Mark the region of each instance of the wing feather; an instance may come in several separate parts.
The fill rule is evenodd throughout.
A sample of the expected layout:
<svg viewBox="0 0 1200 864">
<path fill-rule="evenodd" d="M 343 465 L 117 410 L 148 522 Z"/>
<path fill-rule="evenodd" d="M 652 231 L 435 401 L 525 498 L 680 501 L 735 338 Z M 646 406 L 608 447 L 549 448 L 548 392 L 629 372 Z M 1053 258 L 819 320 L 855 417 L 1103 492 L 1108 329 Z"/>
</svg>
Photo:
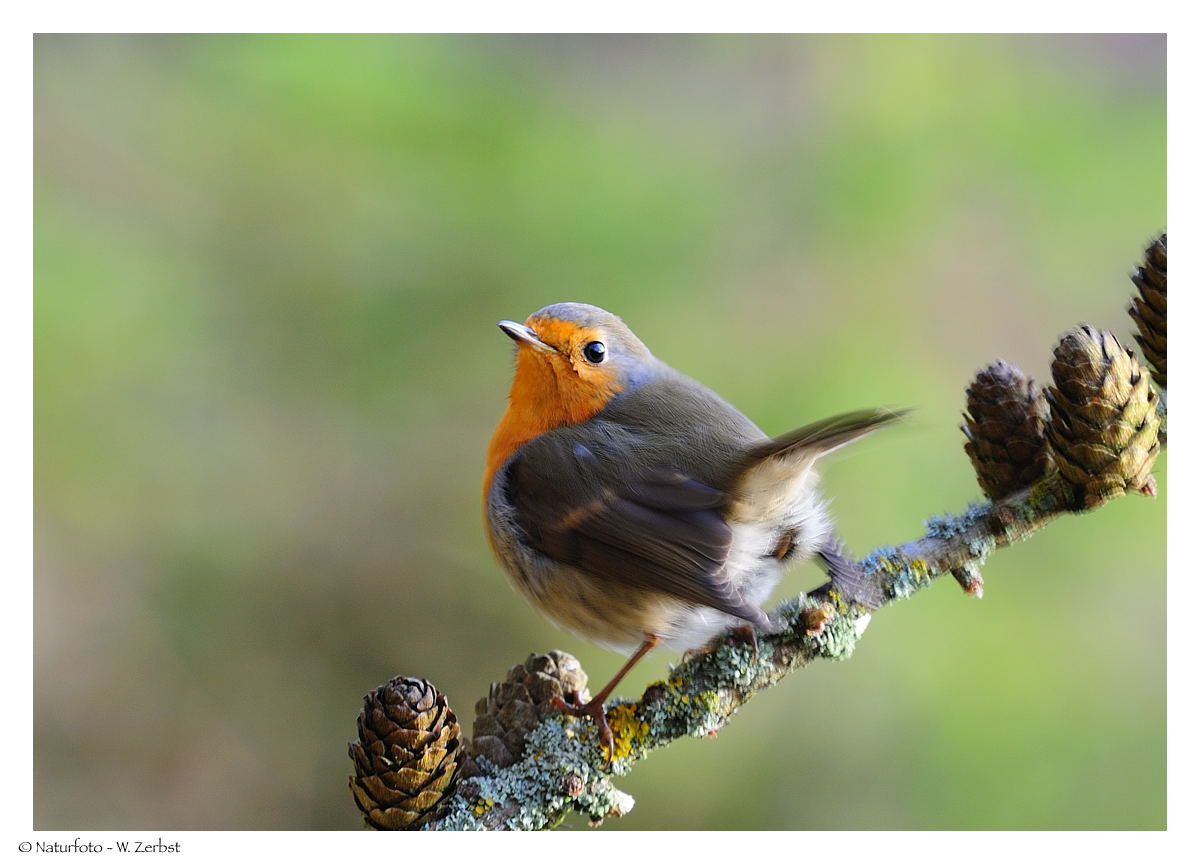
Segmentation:
<svg viewBox="0 0 1200 864">
<path fill-rule="evenodd" d="M 523 446 L 514 457 L 507 475 L 507 494 L 530 544 L 548 557 L 614 583 L 646 588 L 761 623 L 766 619 L 758 608 L 743 602 L 725 567 L 733 540 L 733 531 L 722 516 L 727 500 L 725 493 L 669 467 L 639 465 L 627 455 L 639 452 L 635 442 L 623 441 L 610 455 L 578 442 L 576 430 L 555 430 Z M 592 440 L 612 440 L 613 436 L 593 436 Z"/>
</svg>

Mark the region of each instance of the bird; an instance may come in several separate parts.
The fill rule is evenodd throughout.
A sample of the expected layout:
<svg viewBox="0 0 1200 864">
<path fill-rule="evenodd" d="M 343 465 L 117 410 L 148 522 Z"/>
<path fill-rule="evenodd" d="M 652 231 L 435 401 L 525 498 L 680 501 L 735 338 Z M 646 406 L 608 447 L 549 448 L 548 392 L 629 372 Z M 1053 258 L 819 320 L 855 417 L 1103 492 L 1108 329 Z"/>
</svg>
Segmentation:
<svg viewBox="0 0 1200 864">
<path fill-rule="evenodd" d="M 788 564 L 817 557 L 843 598 L 875 609 L 883 599 L 859 566 L 847 557 L 817 483 L 815 464 L 821 457 L 900 418 L 905 412 L 881 408 L 842 413 L 773 437 L 713 391 L 657 358 L 617 315 L 586 303 L 564 302 L 544 306 L 521 323 L 503 319 L 497 325 L 516 344 L 515 371 L 506 409 L 488 445 L 483 485 L 484 519 L 490 546 L 518 592 L 560 626 L 585 639 L 631 656 L 610 682 L 586 703 L 578 693 L 555 701 L 559 710 L 594 719 L 611 762 L 613 740 L 603 705 L 624 676 L 655 645 L 693 651 L 730 628 L 750 634 L 757 654 L 756 629 L 769 631 L 772 622 L 762 608 Z"/>
</svg>

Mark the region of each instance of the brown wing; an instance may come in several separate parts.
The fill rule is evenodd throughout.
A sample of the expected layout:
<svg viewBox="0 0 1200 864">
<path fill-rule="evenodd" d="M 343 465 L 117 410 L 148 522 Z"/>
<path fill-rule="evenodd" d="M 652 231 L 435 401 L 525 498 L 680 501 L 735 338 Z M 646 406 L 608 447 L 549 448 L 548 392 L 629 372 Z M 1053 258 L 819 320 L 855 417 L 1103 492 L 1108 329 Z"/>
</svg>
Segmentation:
<svg viewBox="0 0 1200 864">
<path fill-rule="evenodd" d="M 621 440 L 630 433 L 619 429 L 591 436 L 589 446 L 579 442 L 578 426 L 545 434 L 520 448 L 509 468 L 506 492 L 529 543 L 543 554 L 615 584 L 648 588 L 763 624 L 767 621 L 760 609 L 744 603 L 724 569 L 732 541 L 732 531 L 721 515 L 727 497 L 721 492 L 666 466 L 638 467 L 640 451 L 635 441 Z M 619 446 L 601 446 L 594 442 L 601 441 Z"/>
</svg>

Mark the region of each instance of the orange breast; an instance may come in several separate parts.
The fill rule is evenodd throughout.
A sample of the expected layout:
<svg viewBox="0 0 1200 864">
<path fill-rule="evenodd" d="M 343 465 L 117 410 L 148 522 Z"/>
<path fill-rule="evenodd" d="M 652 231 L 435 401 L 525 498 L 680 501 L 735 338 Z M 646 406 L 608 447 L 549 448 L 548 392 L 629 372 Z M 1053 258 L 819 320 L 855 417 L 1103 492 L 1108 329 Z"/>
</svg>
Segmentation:
<svg viewBox="0 0 1200 864">
<path fill-rule="evenodd" d="M 544 433 L 560 427 L 582 423 L 598 414 L 621 389 L 611 375 L 599 377 L 593 373 L 587 382 L 582 381 L 565 358 L 559 355 L 540 354 L 522 347 L 517 353 L 517 365 L 507 409 L 496 429 L 489 445 L 483 485 L 483 493 L 485 501 L 495 473 L 519 446 Z"/>
</svg>

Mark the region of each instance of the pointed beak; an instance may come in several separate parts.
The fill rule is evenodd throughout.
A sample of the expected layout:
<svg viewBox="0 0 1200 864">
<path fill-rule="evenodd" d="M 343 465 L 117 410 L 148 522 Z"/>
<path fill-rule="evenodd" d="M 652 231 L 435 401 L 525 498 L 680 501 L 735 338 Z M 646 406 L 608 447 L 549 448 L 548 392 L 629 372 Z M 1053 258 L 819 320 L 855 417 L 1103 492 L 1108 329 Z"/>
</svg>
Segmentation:
<svg viewBox="0 0 1200 864">
<path fill-rule="evenodd" d="M 532 329 L 523 324 L 508 320 L 503 320 L 497 323 L 501 330 L 519 345 L 527 345 L 539 351 L 553 353 L 556 349 L 542 341 Z"/>
</svg>

